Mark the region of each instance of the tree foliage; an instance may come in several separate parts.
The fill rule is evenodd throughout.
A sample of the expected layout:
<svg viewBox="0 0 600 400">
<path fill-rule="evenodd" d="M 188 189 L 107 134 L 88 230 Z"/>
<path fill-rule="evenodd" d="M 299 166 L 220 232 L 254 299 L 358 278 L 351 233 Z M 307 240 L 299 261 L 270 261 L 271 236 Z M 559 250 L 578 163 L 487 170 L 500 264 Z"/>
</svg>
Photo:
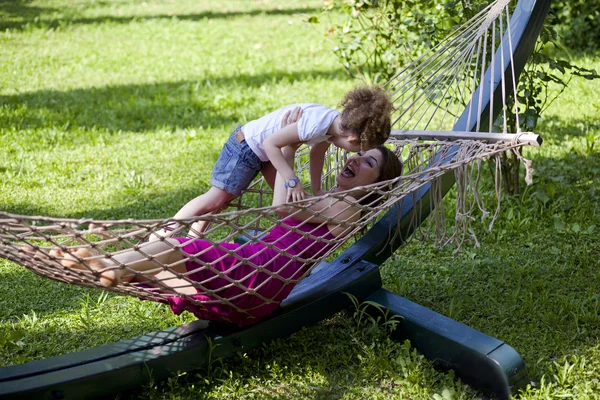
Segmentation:
<svg viewBox="0 0 600 400">
<path fill-rule="evenodd" d="M 554 0 L 552 4 L 553 11 L 556 16 L 554 24 L 559 31 L 562 39 L 565 45 L 575 50 L 579 50 L 587 51 L 600 49 L 600 2 L 588 0 Z"/>
<path fill-rule="evenodd" d="M 333 50 L 347 72 L 353 77 L 358 77 L 375 83 L 387 81 L 403 66 L 416 58 L 426 50 L 434 46 L 442 40 L 448 32 L 470 18 L 486 0 L 451 0 L 441 4 L 439 0 L 324 0 L 324 13 L 340 11 L 347 16 L 342 22 L 332 24 L 327 34 L 336 44 Z M 308 20 L 314 22 L 319 21 L 315 16 Z"/>
<path fill-rule="evenodd" d="M 350 76 L 374 83 L 384 83 L 394 76 L 397 71 L 440 42 L 452 31 L 472 17 L 487 4 L 490 0 L 448 0 L 444 2 L 433 0 L 324 0 L 324 13 L 341 12 L 344 17 L 340 22 L 332 23 L 326 35 L 335 43 L 333 50 L 344 68 Z M 517 104 L 513 100 L 506 105 L 512 112 L 507 113 L 507 122 L 500 119 L 494 122 L 499 127 L 506 123 L 513 133 L 519 128 L 527 132 L 536 128 L 538 120 L 544 111 L 567 87 L 574 77 L 593 79 L 600 78 L 596 71 L 583 68 L 560 56 L 555 49 L 559 46 L 557 28 L 569 21 L 567 14 L 561 13 L 558 17 L 551 13 L 543 28 L 533 53 L 520 77 L 516 92 Z M 519 159 L 507 156 L 502 164 L 505 188 L 513 193 L 519 190 Z M 585 0 L 577 0 L 568 7 L 568 14 L 582 18 L 580 11 Z M 319 17 L 313 16 L 308 22 L 317 22 Z M 600 9 L 599 5 L 591 7 Z"/>
</svg>

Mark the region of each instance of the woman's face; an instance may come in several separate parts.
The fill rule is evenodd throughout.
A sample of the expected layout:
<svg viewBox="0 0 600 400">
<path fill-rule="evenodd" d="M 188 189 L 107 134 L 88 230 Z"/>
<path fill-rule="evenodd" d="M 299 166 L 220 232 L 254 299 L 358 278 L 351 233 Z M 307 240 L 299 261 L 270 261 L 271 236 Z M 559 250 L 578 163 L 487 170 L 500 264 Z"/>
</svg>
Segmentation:
<svg viewBox="0 0 600 400">
<path fill-rule="evenodd" d="M 380 151 L 376 149 L 365 151 L 363 151 L 349 157 L 342 171 L 337 175 L 336 179 L 339 189 L 346 190 L 361 186 L 372 184 L 376 181 L 380 173 L 383 161 L 383 157 Z"/>
</svg>

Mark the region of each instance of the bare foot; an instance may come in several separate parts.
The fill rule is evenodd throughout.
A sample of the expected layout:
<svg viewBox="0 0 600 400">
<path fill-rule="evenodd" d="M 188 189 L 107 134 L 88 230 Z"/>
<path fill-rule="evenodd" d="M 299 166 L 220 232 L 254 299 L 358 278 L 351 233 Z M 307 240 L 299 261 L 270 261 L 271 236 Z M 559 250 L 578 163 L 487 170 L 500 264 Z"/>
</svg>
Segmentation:
<svg viewBox="0 0 600 400">
<path fill-rule="evenodd" d="M 60 249 L 51 249 L 48 253 L 49 257 L 42 252 L 31 247 L 24 247 L 23 250 L 42 259 L 48 259 L 53 258 L 65 267 L 81 270 L 89 271 L 90 269 L 94 271 L 101 271 L 99 275 L 99 280 L 102 285 L 106 287 L 114 287 L 119 283 L 122 274 L 121 270 L 111 269 L 106 270 L 106 266 L 101 261 L 96 259 L 90 260 L 86 259 L 94 256 L 87 248 L 73 248 L 66 252 Z"/>
</svg>

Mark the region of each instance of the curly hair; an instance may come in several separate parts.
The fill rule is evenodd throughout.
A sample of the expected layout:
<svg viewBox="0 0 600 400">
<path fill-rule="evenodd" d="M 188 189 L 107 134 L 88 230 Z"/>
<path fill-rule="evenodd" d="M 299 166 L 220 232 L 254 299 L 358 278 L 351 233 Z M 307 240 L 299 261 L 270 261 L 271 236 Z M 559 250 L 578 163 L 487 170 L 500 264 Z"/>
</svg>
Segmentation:
<svg viewBox="0 0 600 400">
<path fill-rule="evenodd" d="M 354 132 L 359 135 L 360 146 L 362 150 L 368 150 L 382 144 L 388 139 L 391 129 L 391 115 L 393 111 L 393 106 L 389 95 L 380 86 L 373 86 L 369 87 L 360 87 L 347 93 L 339 106 L 344 108 L 342 114 L 341 126 L 344 131 L 349 130 Z"/>
</svg>

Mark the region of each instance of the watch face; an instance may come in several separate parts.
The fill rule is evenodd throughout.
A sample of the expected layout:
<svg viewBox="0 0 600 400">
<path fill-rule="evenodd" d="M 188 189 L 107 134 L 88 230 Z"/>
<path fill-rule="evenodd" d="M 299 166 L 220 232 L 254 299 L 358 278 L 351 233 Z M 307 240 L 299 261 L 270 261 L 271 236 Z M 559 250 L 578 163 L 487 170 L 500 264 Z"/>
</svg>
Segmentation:
<svg viewBox="0 0 600 400">
<path fill-rule="evenodd" d="M 293 178 L 288 180 L 287 184 L 289 188 L 295 188 L 298 182 L 297 183 L 296 179 Z"/>
</svg>

